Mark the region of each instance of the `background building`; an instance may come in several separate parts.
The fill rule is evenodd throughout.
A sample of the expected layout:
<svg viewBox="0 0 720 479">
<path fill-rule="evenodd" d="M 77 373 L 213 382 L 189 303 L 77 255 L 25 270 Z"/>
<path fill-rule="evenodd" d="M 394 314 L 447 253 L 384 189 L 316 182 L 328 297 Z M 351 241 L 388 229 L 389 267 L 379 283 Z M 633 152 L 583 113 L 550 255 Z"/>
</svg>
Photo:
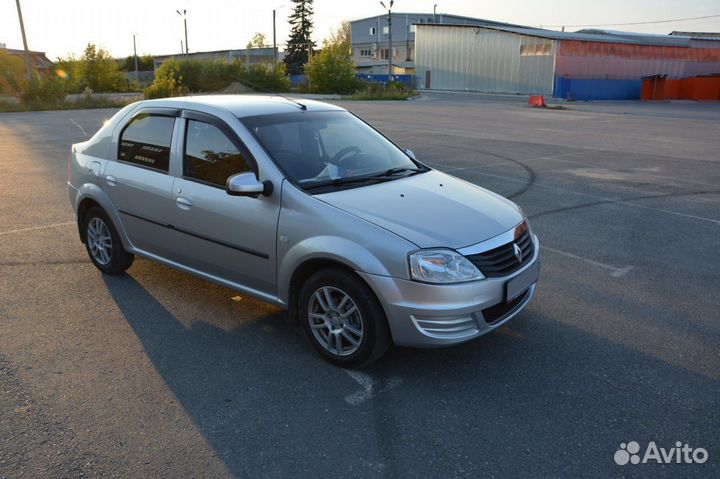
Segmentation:
<svg viewBox="0 0 720 479">
<path fill-rule="evenodd" d="M 53 68 L 54 64 L 51 60 L 47 58 L 45 52 L 31 51 L 29 53 L 34 68 L 41 73 L 47 72 Z M 7 54 L 11 56 L 16 56 L 24 59 L 25 50 L 19 49 L 6 48 L 4 44 L 0 44 L 0 52 Z"/>
<path fill-rule="evenodd" d="M 640 99 L 643 77 L 660 75 L 665 78 L 683 78 L 703 75 L 720 74 L 720 39 L 709 37 L 634 34 L 630 33 L 594 30 L 583 30 L 573 33 L 504 25 L 417 24 L 416 29 L 416 62 L 418 87 L 427 89 L 553 95 L 557 97 L 576 99 Z"/>
<path fill-rule="evenodd" d="M 448 23 L 464 25 L 509 25 L 509 24 L 487 20 L 454 15 L 426 13 L 392 13 L 393 65 L 393 75 L 415 74 L 415 42 L 416 24 L 441 24 Z M 389 39 L 388 14 L 355 20 L 350 22 L 353 59 L 360 74 L 374 74 L 387 75 L 388 71 Z"/>
</svg>

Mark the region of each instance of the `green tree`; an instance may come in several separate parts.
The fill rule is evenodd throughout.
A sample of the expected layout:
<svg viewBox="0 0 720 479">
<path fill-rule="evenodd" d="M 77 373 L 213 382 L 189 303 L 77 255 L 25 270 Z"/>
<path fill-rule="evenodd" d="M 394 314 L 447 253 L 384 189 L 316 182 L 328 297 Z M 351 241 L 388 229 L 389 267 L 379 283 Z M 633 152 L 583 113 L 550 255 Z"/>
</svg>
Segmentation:
<svg viewBox="0 0 720 479">
<path fill-rule="evenodd" d="M 252 39 L 248 42 L 247 47 L 248 49 L 253 48 L 261 48 L 267 45 L 267 39 L 265 34 L 258 32 L 253 35 Z"/>
<path fill-rule="evenodd" d="M 292 0 L 294 4 L 293 11 L 289 17 L 289 22 L 291 25 L 291 31 L 287 46 L 286 53 L 284 61 L 287 67 L 288 73 L 292 75 L 303 73 L 305 64 L 309 61 L 309 53 L 315 44 L 311 41 L 311 36 L 313 28 L 313 0 Z"/>
<path fill-rule="evenodd" d="M 26 80 L 26 72 L 24 63 L 22 58 L 18 56 L 12 56 L 0 50 L 0 92 L 8 94 L 19 95 L 23 85 Z"/>
<path fill-rule="evenodd" d="M 349 33 L 349 24 L 345 23 L 328 39 L 324 41 L 322 51 L 311 58 L 305 68 L 309 81 L 309 87 L 312 92 L 322 93 L 350 94 L 359 88 L 360 82 L 355 75 L 355 66 L 352 60 Z"/>
<path fill-rule="evenodd" d="M 107 51 L 101 48 L 98 49 L 94 44 L 88 44 L 80 60 L 79 74 L 81 86 L 96 92 L 109 92 L 122 91 L 127 87 L 127 83 L 123 75 L 118 68 L 117 63 Z"/>
<path fill-rule="evenodd" d="M 154 68 L 154 61 L 152 55 L 143 55 L 138 57 L 138 71 L 152 71 Z M 131 55 L 126 58 L 118 61 L 118 66 L 120 70 L 127 72 L 135 72 L 135 59 L 134 55 Z"/>
</svg>

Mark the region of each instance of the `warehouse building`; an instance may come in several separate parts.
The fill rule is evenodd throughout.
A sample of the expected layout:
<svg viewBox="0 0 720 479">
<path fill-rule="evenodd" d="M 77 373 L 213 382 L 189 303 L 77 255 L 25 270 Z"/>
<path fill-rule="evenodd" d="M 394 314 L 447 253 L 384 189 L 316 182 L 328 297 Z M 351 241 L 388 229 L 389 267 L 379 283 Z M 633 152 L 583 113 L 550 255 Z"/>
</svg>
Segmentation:
<svg viewBox="0 0 720 479">
<path fill-rule="evenodd" d="M 456 15 L 439 13 L 409 13 L 393 12 L 391 16 L 393 45 L 392 50 L 393 75 L 415 74 L 415 39 L 416 25 L 431 24 L 478 25 L 501 25 L 511 26 L 510 24 L 488 20 Z M 390 27 L 387 14 L 350 21 L 353 60 L 359 74 L 384 75 L 388 73 Z"/>
<path fill-rule="evenodd" d="M 644 77 L 675 79 L 720 74 L 720 39 L 709 36 L 650 35 L 596 30 L 582 30 L 578 32 L 560 32 L 525 27 L 507 26 L 429 25 L 420 23 L 416 28 L 416 69 L 418 89 L 459 90 L 484 92 L 552 95 L 562 98 L 581 100 L 598 99 L 641 99 Z"/>
</svg>

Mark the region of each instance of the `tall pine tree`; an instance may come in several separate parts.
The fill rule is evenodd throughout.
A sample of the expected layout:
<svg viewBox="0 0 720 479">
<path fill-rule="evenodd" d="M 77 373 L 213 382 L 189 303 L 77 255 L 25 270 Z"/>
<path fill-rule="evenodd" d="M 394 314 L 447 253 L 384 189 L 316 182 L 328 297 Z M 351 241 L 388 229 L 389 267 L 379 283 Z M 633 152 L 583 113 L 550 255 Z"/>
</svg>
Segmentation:
<svg viewBox="0 0 720 479">
<path fill-rule="evenodd" d="M 289 17 L 289 22 L 292 26 L 284 60 L 289 74 L 294 75 L 303 73 L 305 65 L 308 61 L 310 49 L 315 46 L 311 39 L 311 35 L 313 28 L 313 23 L 312 19 L 313 11 L 313 0 L 291 0 L 294 4 L 293 11 Z"/>
</svg>

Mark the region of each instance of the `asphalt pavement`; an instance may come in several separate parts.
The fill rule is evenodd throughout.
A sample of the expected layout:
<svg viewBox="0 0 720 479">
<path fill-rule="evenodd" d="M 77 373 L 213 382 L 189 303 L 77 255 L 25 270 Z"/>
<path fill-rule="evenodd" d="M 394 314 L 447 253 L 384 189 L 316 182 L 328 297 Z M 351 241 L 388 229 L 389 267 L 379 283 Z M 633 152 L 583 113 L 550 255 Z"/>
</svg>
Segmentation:
<svg viewBox="0 0 720 479">
<path fill-rule="evenodd" d="M 323 362 L 280 309 L 142 259 L 123 276 L 104 277 L 90 263 L 76 231 L 65 185 L 69 145 L 90 136 L 115 110 L 92 110 L 0 114 L 0 478 L 69 477 L 644 477 L 720 477 L 720 103 L 650 103 L 622 102 L 562 103 L 564 110 L 529 109 L 522 97 L 432 93 L 408 102 L 340 102 L 430 165 L 499 193 L 522 205 L 542 243 L 542 271 L 536 297 L 520 315 L 498 331 L 461 346 L 435 350 L 394 349 L 369 369 L 349 372 Z M 705 464 L 615 464 L 614 453 L 630 441 L 672 449 L 677 441 L 709 452 Z"/>
</svg>

